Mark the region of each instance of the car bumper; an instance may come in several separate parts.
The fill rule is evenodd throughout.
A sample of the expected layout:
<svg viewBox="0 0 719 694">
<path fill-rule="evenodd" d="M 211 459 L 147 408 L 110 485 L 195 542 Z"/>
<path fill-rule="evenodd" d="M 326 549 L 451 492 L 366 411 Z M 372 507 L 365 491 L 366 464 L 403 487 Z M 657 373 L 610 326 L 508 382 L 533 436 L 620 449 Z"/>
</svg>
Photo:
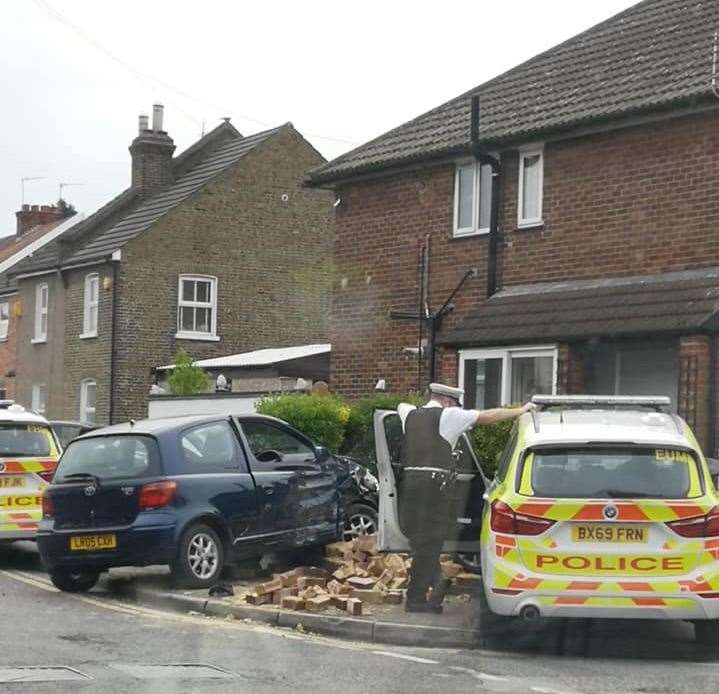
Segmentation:
<svg viewBox="0 0 719 694">
<path fill-rule="evenodd" d="M 41 527 L 36 537 L 38 547 L 43 563 L 49 571 L 57 567 L 93 566 L 103 569 L 124 566 L 143 566 L 169 563 L 175 555 L 175 523 L 168 525 L 145 526 L 140 527 L 91 529 L 68 531 L 47 531 Z M 112 534 L 116 536 L 117 547 L 112 549 L 96 550 L 80 550 L 74 551 L 70 549 L 70 538 L 74 536 Z"/>
</svg>

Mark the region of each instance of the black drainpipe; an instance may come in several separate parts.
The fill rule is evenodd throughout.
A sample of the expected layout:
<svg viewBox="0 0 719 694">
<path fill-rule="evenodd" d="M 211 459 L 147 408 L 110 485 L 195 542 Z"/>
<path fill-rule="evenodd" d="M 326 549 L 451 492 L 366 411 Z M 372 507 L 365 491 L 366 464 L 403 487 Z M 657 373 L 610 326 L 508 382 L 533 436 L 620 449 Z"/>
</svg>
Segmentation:
<svg viewBox="0 0 719 694">
<path fill-rule="evenodd" d="M 708 404 L 709 426 L 709 430 L 708 434 L 710 449 L 708 457 L 715 458 L 717 455 L 717 424 L 716 420 L 717 414 L 717 363 L 717 355 L 716 334 L 712 332 L 709 333 L 710 347 L 709 382 L 708 394 L 709 400 Z"/>
<path fill-rule="evenodd" d="M 117 269 L 120 262 L 116 260 L 111 260 L 112 272 L 112 298 L 111 321 L 110 367 L 109 386 L 109 402 L 108 423 L 113 425 L 114 411 L 114 393 L 115 371 L 115 346 L 116 324 L 117 285 Z"/>
<path fill-rule="evenodd" d="M 498 219 L 500 188 L 500 179 L 501 169 L 499 160 L 486 152 L 479 142 L 479 120 L 480 106 L 479 95 L 473 95 L 471 102 L 471 151 L 473 155 L 481 165 L 490 165 L 492 172 L 492 179 L 490 217 L 490 226 L 488 244 L 487 271 L 487 298 L 497 292 L 497 261 L 499 236 L 498 225 Z"/>
</svg>

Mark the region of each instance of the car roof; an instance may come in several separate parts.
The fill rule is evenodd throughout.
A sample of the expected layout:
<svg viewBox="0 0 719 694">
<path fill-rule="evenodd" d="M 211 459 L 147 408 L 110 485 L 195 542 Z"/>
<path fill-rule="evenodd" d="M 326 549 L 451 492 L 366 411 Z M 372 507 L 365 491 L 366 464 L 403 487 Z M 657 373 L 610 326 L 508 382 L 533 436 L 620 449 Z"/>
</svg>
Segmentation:
<svg viewBox="0 0 719 694">
<path fill-rule="evenodd" d="M 0 409 L 0 423 L 5 422 L 11 422 L 34 423 L 49 425 L 49 423 L 47 419 L 41 415 L 34 412 L 23 409 L 19 410 L 15 410 L 11 408 L 7 408 L 5 409 Z"/>
<path fill-rule="evenodd" d="M 643 409 L 623 409 L 581 408 L 574 409 L 570 406 L 521 415 L 520 424 L 526 446 L 572 443 L 631 443 L 696 449 L 697 445 L 687 424 L 677 415 Z"/>
<path fill-rule="evenodd" d="M 182 429 L 189 425 L 199 424 L 237 417 L 240 421 L 255 420 L 280 422 L 286 425 L 283 421 L 266 415 L 254 414 L 241 414 L 237 415 L 229 413 L 216 413 L 204 415 L 183 415 L 149 419 L 133 420 L 129 422 L 98 428 L 84 434 L 79 438 L 89 438 L 95 436 L 130 434 L 142 434 L 158 436 L 178 429 Z"/>
</svg>

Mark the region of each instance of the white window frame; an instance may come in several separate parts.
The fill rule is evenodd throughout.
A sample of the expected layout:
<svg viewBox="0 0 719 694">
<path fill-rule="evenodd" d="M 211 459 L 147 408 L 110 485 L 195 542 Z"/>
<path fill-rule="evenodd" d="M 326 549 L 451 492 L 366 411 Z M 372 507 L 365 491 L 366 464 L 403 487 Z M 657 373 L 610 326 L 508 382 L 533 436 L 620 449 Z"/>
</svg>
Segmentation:
<svg viewBox="0 0 719 694">
<path fill-rule="evenodd" d="M 49 321 L 49 283 L 39 283 L 35 289 L 35 308 L 34 331 L 34 336 L 30 343 L 34 344 L 47 342 L 48 327 Z M 45 296 L 44 306 L 42 300 L 43 292 Z M 43 332 L 43 319 L 44 317 L 45 327 Z"/>
<path fill-rule="evenodd" d="M 79 417 L 81 422 L 95 423 L 96 419 L 97 393 L 97 383 L 95 379 L 82 379 L 80 386 L 80 404 Z M 87 391 L 89 386 L 95 387 L 95 405 L 89 408 L 88 404 Z"/>
<path fill-rule="evenodd" d="M 519 150 L 518 177 L 517 220 L 517 224 L 518 228 L 526 228 L 543 225 L 543 197 L 544 175 L 544 144 L 535 144 L 524 147 Z M 538 215 L 534 217 L 525 217 L 523 208 L 524 178 L 524 163 L 526 158 L 539 155 L 539 206 Z"/>
<path fill-rule="evenodd" d="M 216 332 L 217 324 L 217 298 L 218 280 L 215 276 L 195 274 L 179 274 L 178 279 L 177 314 L 177 331 L 175 335 L 176 339 L 183 339 L 205 341 L 219 341 L 220 339 Z M 198 308 L 207 308 L 211 310 L 211 332 L 207 333 L 191 331 L 183 331 L 181 328 L 181 307 Z M 182 297 L 182 285 L 185 280 L 210 282 L 211 288 L 211 302 L 184 301 Z"/>
<path fill-rule="evenodd" d="M 98 333 L 99 308 L 100 277 L 98 272 L 86 274 L 84 282 L 83 313 L 83 331 L 79 338 L 84 339 L 97 337 Z M 93 282 L 96 286 L 96 298 L 93 302 L 91 296 L 91 289 Z M 94 312 L 95 325 L 94 329 L 91 329 L 91 321 Z"/>
<path fill-rule="evenodd" d="M 47 387 L 45 383 L 40 383 L 36 384 L 33 384 L 32 388 L 31 403 L 31 409 L 40 414 L 46 414 L 47 406 Z M 41 399 L 41 393 L 43 396 Z"/>
<path fill-rule="evenodd" d="M 480 211 L 482 202 L 481 193 L 481 173 L 483 168 L 488 168 L 492 177 L 491 167 L 487 164 L 482 165 L 476 160 L 465 160 L 456 163 L 455 169 L 454 186 L 453 238 L 460 238 L 488 234 L 491 226 L 479 227 Z M 471 168 L 473 173 L 472 184 L 473 195 L 472 200 L 472 222 L 470 227 L 459 227 L 459 205 L 460 201 L 459 192 L 459 185 L 460 171 Z M 491 191 L 489 203 L 491 206 Z"/>
<path fill-rule="evenodd" d="M 10 301 L 0 301 L 0 342 L 7 341 L 9 333 L 10 319 Z M 2 319 L 3 307 L 6 307 L 7 319 Z"/>
<path fill-rule="evenodd" d="M 468 349 L 459 351 L 458 387 L 463 389 L 465 377 L 465 362 L 469 360 L 494 359 L 502 359 L 501 406 L 511 405 L 511 389 L 512 383 L 511 364 L 512 358 L 535 357 L 549 357 L 553 358 L 552 383 L 552 394 L 556 394 L 558 359 L 558 349 L 556 345 L 545 345 L 525 346 L 512 346 L 482 349 Z"/>
</svg>

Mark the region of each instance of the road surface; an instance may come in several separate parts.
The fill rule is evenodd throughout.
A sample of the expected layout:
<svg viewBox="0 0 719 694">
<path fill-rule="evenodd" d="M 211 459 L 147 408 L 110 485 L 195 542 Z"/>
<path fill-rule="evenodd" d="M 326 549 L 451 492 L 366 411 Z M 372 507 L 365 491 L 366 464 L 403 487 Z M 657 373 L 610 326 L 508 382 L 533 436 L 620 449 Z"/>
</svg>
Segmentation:
<svg viewBox="0 0 719 694">
<path fill-rule="evenodd" d="M 495 692 L 526 694 L 561 694 L 715 692 L 719 678 L 719 659 L 692 644 L 690 627 L 684 624 L 619 622 L 603 623 L 574 622 L 562 627 L 543 627 L 523 643 L 507 644 L 508 652 L 464 651 L 453 649 L 415 649 L 346 642 L 251 624 L 169 613 L 120 601 L 102 585 L 87 595 L 77 596 L 56 592 L 43 572 L 33 543 L 0 546 L 0 591 L 2 622 L 0 636 L 0 692 L 54 693 L 58 692 L 149 693 L 209 692 L 258 693 L 305 692 L 334 694 L 414 692 Z"/>
</svg>

